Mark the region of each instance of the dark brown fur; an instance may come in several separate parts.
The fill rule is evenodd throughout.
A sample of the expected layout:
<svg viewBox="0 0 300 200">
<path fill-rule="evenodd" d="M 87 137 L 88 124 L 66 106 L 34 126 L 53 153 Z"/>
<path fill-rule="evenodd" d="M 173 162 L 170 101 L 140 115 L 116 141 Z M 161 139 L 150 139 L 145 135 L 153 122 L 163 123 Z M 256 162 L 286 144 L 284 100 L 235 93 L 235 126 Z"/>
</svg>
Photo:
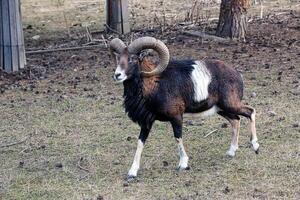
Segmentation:
<svg viewBox="0 0 300 200">
<path fill-rule="evenodd" d="M 124 86 L 124 104 L 125 110 L 129 117 L 141 127 L 139 138 L 143 144 L 145 143 L 155 120 L 163 121 L 167 121 L 171 123 L 176 141 L 181 141 L 182 135 L 183 113 L 197 113 L 206 111 L 215 106 L 218 110 L 218 114 L 228 120 L 232 127 L 232 135 L 231 146 L 229 151 L 229 155 L 233 155 L 238 147 L 238 141 L 240 122 L 239 114 L 250 119 L 251 137 L 254 141 L 251 141 L 256 147 L 255 151 L 258 152 L 258 147 L 255 124 L 255 111 L 253 108 L 243 105 L 242 101 L 243 93 L 243 82 L 242 77 L 238 71 L 220 61 L 212 60 L 205 60 L 203 63 L 209 72 L 211 80 L 208 86 L 208 97 L 200 102 L 196 101 L 194 97 L 195 93 L 195 87 L 192 77 L 192 73 L 194 69 L 194 65 L 198 63 L 193 60 L 187 60 L 171 61 L 165 70 L 161 74 L 150 77 L 142 77 L 140 71 L 151 71 L 157 66 L 148 59 L 143 59 L 143 61 L 137 64 L 124 65 L 125 72 L 128 78 L 123 82 Z M 129 179 L 136 175 L 129 174 Z"/>
</svg>

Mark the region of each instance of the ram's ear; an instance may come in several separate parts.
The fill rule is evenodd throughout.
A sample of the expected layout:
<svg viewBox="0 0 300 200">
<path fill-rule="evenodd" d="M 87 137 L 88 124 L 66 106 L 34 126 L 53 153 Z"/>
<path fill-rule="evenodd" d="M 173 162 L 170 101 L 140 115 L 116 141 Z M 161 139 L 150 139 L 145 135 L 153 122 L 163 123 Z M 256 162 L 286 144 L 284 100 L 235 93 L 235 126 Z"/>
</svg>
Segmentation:
<svg viewBox="0 0 300 200">
<path fill-rule="evenodd" d="M 144 49 L 146 50 L 142 50 L 139 55 L 139 61 L 142 62 L 146 57 L 150 57 L 154 56 L 154 51 L 151 49 Z"/>
</svg>

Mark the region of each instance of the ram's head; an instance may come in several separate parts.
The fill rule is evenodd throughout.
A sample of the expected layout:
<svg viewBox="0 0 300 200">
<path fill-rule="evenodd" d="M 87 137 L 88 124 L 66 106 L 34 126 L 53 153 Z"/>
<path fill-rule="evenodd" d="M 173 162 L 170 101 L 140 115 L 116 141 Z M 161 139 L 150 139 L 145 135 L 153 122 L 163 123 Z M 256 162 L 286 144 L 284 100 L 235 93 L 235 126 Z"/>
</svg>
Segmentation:
<svg viewBox="0 0 300 200">
<path fill-rule="evenodd" d="M 142 76 L 148 77 L 152 76 L 157 75 L 163 72 L 167 66 L 169 62 L 169 50 L 163 42 L 152 37 L 143 37 L 135 40 L 128 46 L 125 45 L 123 41 L 118 38 L 113 39 L 110 43 L 110 50 L 113 56 L 114 56 L 114 60 L 116 65 L 116 69 L 114 75 L 114 79 L 118 82 L 122 82 L 130 78 L 134 72 L 134 63 L 131 62 L 131 57 L 132 55 L 136 56 L 140 56 L 141 52 L 146 49 L 151 49 L 157 52 L 158 56 L 160 60 L 156 68 L 151 71 L 145 71 L 141 70 L 140 72 Z"/>
</svg>

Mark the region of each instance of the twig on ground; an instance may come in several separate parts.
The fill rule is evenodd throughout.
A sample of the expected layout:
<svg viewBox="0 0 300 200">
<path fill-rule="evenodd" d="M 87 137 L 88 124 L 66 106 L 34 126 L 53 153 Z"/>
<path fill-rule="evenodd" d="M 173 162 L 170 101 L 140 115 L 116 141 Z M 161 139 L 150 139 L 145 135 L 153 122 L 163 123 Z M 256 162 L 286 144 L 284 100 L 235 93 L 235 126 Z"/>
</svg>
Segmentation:
<svg viewBox="0 0 300 200">
<path fill-rule="evenodd" d="M 80 169 L 90 173 L 90 170 L 85 168 L 80 165 L 81 160 L 80 158 L 77 164 L 77 167 Z"/>
<path fill-rule="evenodd" d="M 103 33 L 101 36 L 104 43 L 107 49 L 108 46 L 106 41 L 103 35 Z"/>
<path fill-rule="evenodd" d="M 26 51 L 26 54 L 39 54 L 48 53 L 60 51 L 68 51 L 73 50 L 90 49 L 99 47 L 103 48 L 101 47 L 106 47 L 105 45 L 99 44 L 97 45 L 84 46 L 76 47 L 70 47 L 66 48 L 52 49 L 40 50 Z"/>
<path fill-rule="evenodd" d="M 26 137 L 20 141 L 14 142 L 9 144 L 3 145 L 0 146 L 0 148 L 3 148 L 12 146 L 24 143 L 24 142 L 30 138 L 30 136 L 28 136 Z"/>
<path fill-rule="evenodd" d="M 219 37 L 212 35 L 207 34 L 202 32 L 196 31 L 184 31 L 183 34 L 191 36 L 201 37 L 199 38 L 205 39 L 219 41 L 219 42 L 228 41 L 228 39 Z"/>
<path fill-rule="evenodd" d="M 82 177 L 78 178 L 78 181 L 80 181 L 84 179 L 90 175 L 91 174 L 87 174 Z"/>
<path fill-rule="evenodd" d="M 93 38 L 88 27 L 89 26 L 84 27 L 86 28 L 87 40 L 87 42 L 93 42 Z"/>
<path fill-rule="evenodd" d="M 277 16 L 290 14 L 290 11 L 287 11 L 283 12 L 276 13 L 273 15 Z"/>
<path fill-rule="evenodd" d="M 29 150 L 31 148 L 26 147 L 26 148 L 19 152 L 20 153 L 24 153 L 24 152 Z"/>
<path fill-rule="evenodd" d="M 207 134 L 203 137 L 205 138 L 208 137 L 208 136 L 217 131 L 218 131 L 218 129 L 214 129 L 216 130 L 211 131 Z"/>
</svg>

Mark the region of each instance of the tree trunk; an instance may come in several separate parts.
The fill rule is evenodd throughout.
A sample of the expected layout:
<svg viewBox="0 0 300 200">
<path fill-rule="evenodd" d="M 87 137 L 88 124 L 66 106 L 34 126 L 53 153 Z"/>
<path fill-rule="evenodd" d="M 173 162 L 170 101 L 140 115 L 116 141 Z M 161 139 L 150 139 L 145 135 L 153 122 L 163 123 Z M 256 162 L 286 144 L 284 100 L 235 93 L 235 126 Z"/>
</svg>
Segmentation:
<svg viewBox="0 0 300 200">
<path fill-rule="evenodd" d="M 245 40 L 245 36 L 247 29 L 247 8 L 248 10 L 250 4 L 250 0 L 222 0 L 221 5 L 219 18 L 219 22 L 217 28 L 217 33 L 216 31 L 217 36 L 234 38 L 239 39 Z"/>
</svg>

